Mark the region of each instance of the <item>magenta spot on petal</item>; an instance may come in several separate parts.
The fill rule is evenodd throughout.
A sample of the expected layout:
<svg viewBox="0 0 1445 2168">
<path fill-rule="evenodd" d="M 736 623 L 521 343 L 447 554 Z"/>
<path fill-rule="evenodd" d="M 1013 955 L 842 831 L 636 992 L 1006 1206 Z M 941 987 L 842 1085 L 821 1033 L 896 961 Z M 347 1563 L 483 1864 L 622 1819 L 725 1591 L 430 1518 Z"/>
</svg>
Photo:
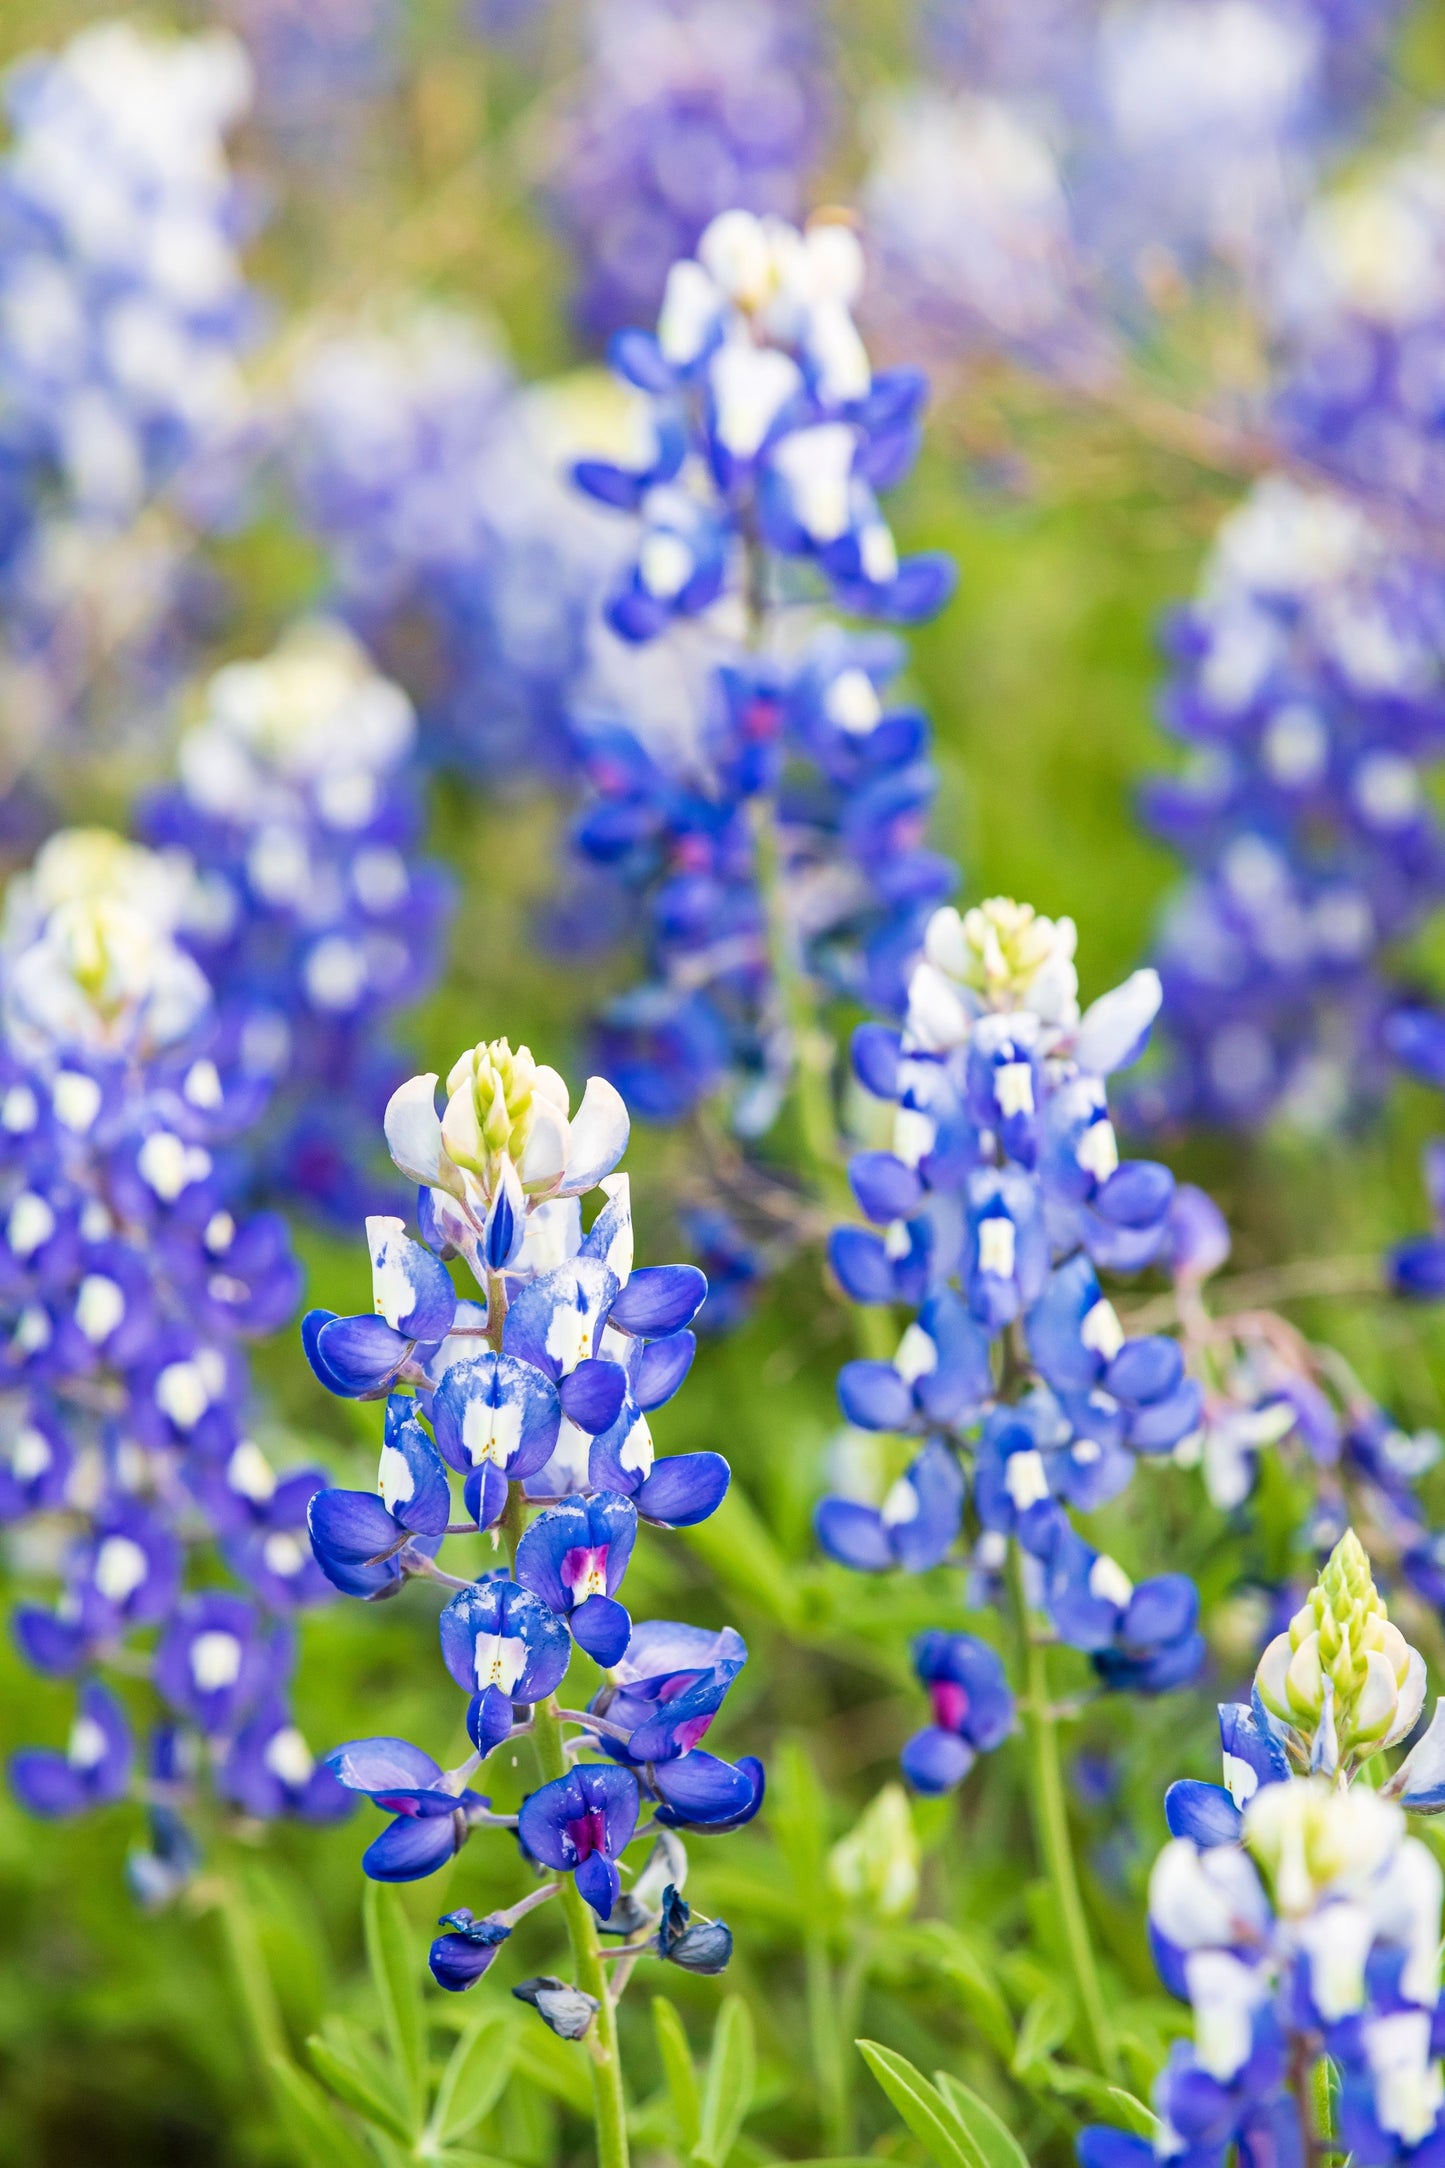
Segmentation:
<svg viewBox="0 0 1445 2168">
<path fill-rule="evenodd" d="M 708 1714 L 688 1720 L 677 1727 L 674 1737 L 682 1752 L 690 1751 L 707 1732 L 712 1721 L 712 1715 Z"/>
<path fill-rule="evenodd" d="M 375 1804 L 385 1811 L 409 1817 L 417 1817 L 420 1812 L 420 1803 L 412 1796 L 395 1796 L 376 1794 L 374 1798 Z"/>
<path fill-rule="evenodd" d="M 960 1732 L 969 1709 L 969 1697 L 963 1685 L 947 1680 L 930 1681 L 929 1692 L 936 1724 L 943 1729 L 956 1733 Z"/>
<path fill-rule="evenodd" d="M 659 1703 L 665 1705 L 677 1698 L 691 1687 L 703 1674 L 694 1670 L 670 1675 L 658 1687 L 656 1698 Z"/>
<path fill-rule="evenodd" d="M 597 1852 L 605 1853 L 606 1846 L 604 1814 L 601 1809 L 593 1808 L 580 1817 L 565 1824 L 565 1831 L 576 1851 L 578 1864 Z"/>
<path fill-rule="evenodd" d="M 565 1587 L 575 1594 L 595 1570 L 604 1577 L 610 1545 L 602 1544 L 595 1546 L 579 1546 L 564 1552 L 559 1569 L 560 1579 Z"/>
</svg>

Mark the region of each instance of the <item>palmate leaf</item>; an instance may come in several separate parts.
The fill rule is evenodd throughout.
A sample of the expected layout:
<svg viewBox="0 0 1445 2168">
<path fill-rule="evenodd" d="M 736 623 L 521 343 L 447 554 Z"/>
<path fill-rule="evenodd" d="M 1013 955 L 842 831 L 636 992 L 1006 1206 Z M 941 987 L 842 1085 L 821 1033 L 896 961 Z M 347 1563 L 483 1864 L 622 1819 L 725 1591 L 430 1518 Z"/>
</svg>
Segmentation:
<svg viewBox="0 0 1445 2168">
<path fill-rule="evenodd" d="M 425 2121 L 427 2086 L 427 2049 L 419 1967 L 413 1938 L 397 1888 L 369 1880 L 364 1891 L 363 1914 L 368 1963 L 381 2009 L 384 2030 L 395 2060 L 408 2105 L 411 2133 L 419 2134 Z"/>
<path fill-rule="evenodd" d="M 707 2168 L 724 2168 L 753 2099 L 756 2082 L 756 2060 L 753 2025 L 750 2012 L 740 1996 L 730 1995 L 723 2001 L 716 2022 L 701 2110 L 699 2136 L 693 2148 L 693 2158 Z"/>
</svg>

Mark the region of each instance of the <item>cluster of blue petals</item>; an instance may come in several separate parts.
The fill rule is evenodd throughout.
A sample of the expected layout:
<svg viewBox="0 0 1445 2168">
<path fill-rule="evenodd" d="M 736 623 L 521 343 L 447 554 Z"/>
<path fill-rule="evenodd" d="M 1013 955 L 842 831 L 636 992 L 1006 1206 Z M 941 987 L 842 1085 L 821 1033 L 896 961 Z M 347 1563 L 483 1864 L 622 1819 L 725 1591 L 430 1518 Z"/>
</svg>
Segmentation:
<svg viewBox="0 0 1445 2168">
<path fill-rule="evenodd" d="M 302 1278 L 280 1217 L 246 1211 L 244 1134 L 265 1096 L 228 1058 L 195 965 L 162 943 L 162 967 L 173 979 L 129 1029 L 79 1030 L 51 1005 L 62 974 L 61 907 L 36 942 L 4 958 L 5 1031 L 0 1053 L 0 1522 L 27 1530 L 26 1577 L 59 1584 L 20 1603 L 12 1621 L 21 1656 L 42 1675 L 76 1681 L 77 1713 L 66 1749 L 26 1748 L 11 1757 L 10 1780 L 20 1803 L 41 1816 L 63 1816 L 127 1797 L 147 1804 L 151 1838 L 130 1860 L 132 1886 L 146 1903 L 172 1895 L 200 1856 L 184 1819 L 204 1776 L 227 1806 L 245 1817 L 326 1819 L 347 1810 L 346 1794 L 314 1760 L 288 1709 L 295 1614 L 330 1595 L 306 1540 L 306 1509 L 325 1479 L 317 1468 L 278 1469 L 252 1437 L 245 1342 L 276 1331 L 294 1315 Z M 137 1736 L 133 1688 L 120 1692 L 103 1677 L 109 1665 L 150 1678 L 156 1714 L 146 1740 Z M 72 839 L 58 837 L 32 877 L 41 887 Z M 166 1014 L 189 1021 L 173 1037 L 161 1029 Z M 215 1586 L 215 1556 L 232 1578 Z"/>
<path fill-rule="evenodd" d="M 763 1799 L 758 1761 L 724 1762 L 700 1745 L 747 1655 L 736 1632 L 631 1618 L 621 1592 L 641 1523 L 677 1528 L 707 1519 L 726 1495 L 728 1463 L 712 1451 L 657 1458 L 648 1419 L 683 1384 L 696 1350 L 691 1325 L 708 1289 L 693 1265 L 634 1268 L 628 1178 L 613 1172 L 627 1141 L 627 1114 L 612 1088 L 596 1078 L 542 1175 L 534 1143 L 514 1167 L 503 1152 L 464 1178 L 445 1155 L 455 1103 L 472 1088 L 465 1076 L 441 1127 L 430 1101 L 435 1078 L 416 1079 L 392 1100 L 387 1134 L 403 1171 L 432 1175 L 419 1189 L 419 1242 L 394 1218 L 368 1221 L 376 1311 L 351 1318 L 311 1311 L 302 1336 L 313 1371 L 332 1393 L 386 1404 L 376 1491 L 319 1490 L 308 1507 L 312 1545 L 322 1572 L 344 1593 L 371 1601 L 392 1596 L 413 1576 L 438 1579 L 455 1591 L 440 1615 L 441 1659 L 466 1698 L 470 1759 L 448 1771 L 412 1743 L 392 1738 L 353 1740 L 326 1758 L 337 1779 L 393 1817 L 364 1853 L 364 1872 L 380 1881 L 418 1880 L 445 1864 L 477 1825 L 511 1826 L 527 1860 L 574 1880 L 600 1920 L 629 1935 L 644 1918 L 662 1956 L 706 1970 L 717 1936 L 700 1921 L 694 1941 L 624 1893 L 618 1863 L 633 1840 L 681 1830 L 722 1831 L 751 1819 Z M 469 1780 L 490 1753 L 529 1730 L 532 1710 L 562 1687 L 576 1646 L 605 1674 L 583 1711 L 567 1712 L 571 1768 L 525 1796 L 518 1816 L 499 1816 Z M 432 1970 L 443 1987 L 462 1990 L 482 1975 L 509 1923 L 454 1914 L 432 1950 Z M 512 1565 L 460 1580 L 437 1565 L 445 1541 L 505 1524 Z M 579 1198 L 601 1186 L 601 1207 L 584 1233 Z M 464 1260 L 475 1292 L 459 1297 L 447 1264 Z"/>
<path fill-rule="evenodd" d="M 247 1137 L 255 1190 L 349 1224 L 361 1195 L 385 1196 L 369 1167 L 382 1111 L 405 1068 L 392 1039 L 395 1014 L 427 993 L 440 967 L 453 904 L 451 883 L 441 868 L 418 854 L 425 809 L 414 753 L 415 718 L 404 692 L 372 669 L 362 651 L 340 625 L 318 621 L 299 625 L 264 660 L 227 666 L 209 683 L 204 715 L 178 748 L 178 780 L 143 800 L 137 823 L 148 843 L 188 854 L 197 872 L 180 933 L 214 988 L 221 1029 L 245 1072 L 269 1088 L 266 1117 Z"/>
<path fill-rule="evenodd" d="M 1056 945 L 1051 988 L 984 998 L 958 977 L 960 947 L 987 935 L 990 917 L 1016 918 L 1019 906 L 991 903 L 962 921 L 950 907 L 931 925 L 903 1029 L 868 1023 L 853 1038 L 854 1077 L 892 1129 L 891 1146 L 856 1153 L 849 1179 L 868 1223 L 836 1229 L 828 1247 L 833 1274 L 852 1301 L 915 1312 L 893 1358 L 849 1361 L 837 1381 L 842 1412 L 857 1429 L 916 1439 L 911 1462 L 880 1504 L 848 1496 L 825 1497 L 816 1510 L 817 1537 L 827 1554 L 857 1571 L 922 1571 L 971 1557 L 979 1583 L 993 1586 L 1011 1543 L 1019 1547 L 1028 1596 L 1046 1611 L 1061 1641 L 1088 1652 L 1105 1686 L 1151 1694 L 1193 1679 L 1204 1657 L 1196 1590 L 1186 1576 L 1167 1573 L 1134 1586 L 1117 1563 L 1087 1542 L 1071 1522 L 1120 1496 L 1141 1458 L 1169 1455 L 1200 1428 L 1203 1399 L 1171 1337 L 1126 1337 L 1097 1273 L 1130 1274 L 1172 1258 L 1189 1202 L 1162 1164 L 1118 1161 L 1104 1079 L 1137 1055 L 1158 1004 L 1158 982 L 1144 972 L 1079 1017 L 1073 998 L 1072 928 L 1022 916 Z M 917 1660 L 940 1726 L 973 1749 L 998 1743 L 992 1723 L 978 1737 L 937 1712 L 975 1707 L 978 1689 L 966 1675 L 934 1669 L 937 1651 L 960 1637 L 926 1635 Z M 908 1775 L 925 1790 L 964 1775 L 973 1756 L 933 1745 L 904 1755 Z"/>
</svg>

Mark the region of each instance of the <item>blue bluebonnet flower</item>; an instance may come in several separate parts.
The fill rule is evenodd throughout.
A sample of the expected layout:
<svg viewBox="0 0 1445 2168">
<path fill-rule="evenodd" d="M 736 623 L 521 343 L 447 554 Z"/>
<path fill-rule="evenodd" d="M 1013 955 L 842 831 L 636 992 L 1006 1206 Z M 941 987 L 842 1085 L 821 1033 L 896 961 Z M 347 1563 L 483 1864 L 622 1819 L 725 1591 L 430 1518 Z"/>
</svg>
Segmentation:
<svg viewBox="0 0 1445 2168">
<path fill-rule="evenodd" d="M 972 1635 L 931 1630 L 917 1637 L 913 1650 L 914 1669 L 930 1700 L 934 1721 L 907 1741 L 900 1756 L 904 1773 L 915 1789 L 926 1794 L 950 1790 L 968 1774 L 979 1752 L 993 1751 L 1015 1727 L 1014 1703 L 997 1653 Z"/>
<path fill-rule="evenodd" d="M 179 780 L 143 802 L 139 824 L 147 841 L 170 852 L 187 851 L 197 867 L 181 933 L 213 987 L 223 1031 L 235 1044 L 243 1068 L 273 1088 L 268 1119 L 250 1141 L 260 1188 L 306 1202 L 333 1219 L 351 1212 L 370 1179 L 366 1166 L 380 1113 L 404 1068 L 388 1040 L 391 1016 L 426 993 L 439 966 L 452 897 L 442 869 L 417 856 L 424 807 L 412 757 L 416 723 L 405 694 L 375 670 L 343 627 L 321 620 L 297 624 L 264 661 L 229 664 L 209 682 L 202 714 L 178 748 Z"/>
<path fill-rule="evenodd" d="M 964 914 L 945 906 L 929 922 L 901 1030 L 867 1023 L 855 1035 L 852 1062 L 875 1142 L 854 1155 L 849 1171 L 854 1197 L 873 1226 L 836 1229 L 828 1249 L 836 1279 L 854 1301 L 915 1309 L 892 1360 L 854 1359 L 839 1373 L 839 1404 L 857 1431 L 914 1438 L 912 1461 L 878 1506 L 852 1496 L 825 1497 L 816 1511 L 817 1538 L 829 1555 L 858 1570 L 928 1570 L 971 1551 L 979 1597 L 1002 1598 L 997 1568 L 1017 1544 L 1026 1587 L 1064 1641 L 1090 1654 L 1103 1685 L 1153 1694 L 1187 1683 L 1204 1661 L 1197 1592 L 1185 1576 L 1162 1575 L 1135 1587 L 1120 1565 L 1081 1538 L 1069 1517 L 1104 1506 L 1128 1486 L 1139 1460 L 1196 1448 L 1206 1403 L 1173 1337 L 1126 1334 L 1097 1274 L 1128 1274 L 1176 1255 L 1181 1279 L 1220 1261 L 1208 1200 L 1180 1199 L 1168 1169 L 1148 1161 L 1121 1162 L 1108 1110 L 1107 1079 L 1138 1057 L 1159 1007 L 1159 979 L 1147 969 L 1079 1013 L 1073 927 L 1002 898 Z M 905 1771 L 926 1790 L 950 1785 L 1009 1729 L 1008 1703 L 994 1701 L 978 1735 L 948 1714 L 962 1686 L 966 1713 L 974 1684 L 949 1668 L 956 1649 L 986 1672 L 997 1660 L 971 1638 L 934 1634 L 919 1645 L 920 1670 L 943 1713 L 905 1752 Z M 1007 1334 L 1008 1362 L 994 1353 Z"/>
<path fill-rule="evenodd" d="M 1146 1116 L 1254 1126 L 1279 1113 L 1308 1127 L 1333 1123 L 1380 1087 L 1383 1019 L 1391 1003 L 1382 968 L 1384 947 L 1410 933 L 1440 897 L 1445 861 L 1421 766 L 1438 750 L 1445 714 L 1439 659 L 1445 591 L 1434 568 L 1403 555 L 1344 499 L 1269 476 L 1224 524 L 1197 603 L 1177 620 L 1170 639 L 1176 666 L 1164 713 L 1171 728 L 1194 752 L 1193 768 L 1146 794 L 1148 823 L 1187 857 L 1191 876 L 1166 911 L 1158 948 L 1171 1053 L 1137 1101 Z"/>
<path fill-rule="evenodd" d="M 560 117 L 545 190 L 552 217 L 575 255 L 579 285 L 573 308 L 582 335 L 594 341 L 656 313 L 671 265 L 692 253 L 710 219 L 732 208 L 795 219 L 803 208 L 809 179 L 823 152 L 829 105 L 821 19 L 810 0 L 591 0 L 586 19 L 587 51 L 582 84 Z"/>
<path fill-rule="evenodd" d="M 592 789 L 576 820 L 573 838 L 595 894 L 598 882 L 643 902 L 642 947 L 648 978 L 614 1003 L 597 1032 L 602 1063 L 633 1104 L 654 1119 L 677 1121 L 708 1096 L 724 1095 L 736 1131 L 751 1138 L 771 1127 L 786 1091 L 794 1054 L 775 979 L 769 933 L 769 908 L 782 912 L 797 960 L 825 999 L 848 998 L 890 1011 L 902 1006 L 906 965 L 932 909 L 954 886 L 953 868 L 922 841 L 935 788 L 926 721 L 914 708 L 887 699 L 903 657 L 895 639 L 828 629 L 816 635 L 799 659 L 783 664 L 740 655 L 717 667 L 706 690 L 698 742 L 653 747 L 615 721 L 578 719 L 582 766 Z M 765 865 L 758 827 L 771 827 L 776 865 Z M 766 1253 L 752 1248 L 746 1258 L 756 1271 Z"/>
<path fill-rule="evenodd" d="M 0 938 L 0 1380 L 7 1477 L 0 1494 L 5 1520 L 40 1518 L 53 1530 L 59 1600 L 20 1604 L 13 1623 L 22 1656 L 42 1673 L 78 1679 L 79 1712 L 66 1753 L 23 1749 L 10 1765 L 17 1796 L 35 1812 L 60 1815 L 135 1794 L 159 1800 L 165 1811 L 132 1877 L 148 1903 L 173 1891 L 198 1855 L 182 1819 L 204 1765 L 220 1797 L 249 1816 L 326 1818 L 345 1804 L 328 1776 L 318 1777 L 286 1707 L 293 1644 L 284 1620 L 327 1590 L 303 1543 L 306 1503 L 324 1480 L 315 1468 L 279 1472 L 247 1430 L 249 1393 L 242 1343 L 281 1325 L 295 1310 L 301 1278 L 280 1220 L 243 1213 L 235 1139 L 264 1098 L 230 1058 L 204 976 L 176 939 L 189 879 L 184 868 L 109 834 L 77 830 L 57 834 L 8 892 Z M 165 1713 L 151 1735 L 148 1776 L 130 1751 L 132 1721 L 99 1675 L 121 1648 L 130 1669 L 146 1671 Z M 214 1544 L 243 1590 L 204 1584 L 195 1571 Z M 150 1654 L 126 1644 L 155 1628 Z"/>
<path fill-rule="evenodd" d="M 42 755 L 103 715 L 108 734 L 153 735 L 156 709 L 191 663 L 214 600 L 195 548 L 196 535 L 229 503 L 245 458 L 251 419 L 239 363 L 256 317 L 238 257 L 245 219 L 241 192 L 226 166 L 225 135 L 250 96 L 245 52 L 226 32 L 176 40 L 113 21 L 90 25 L 58 53 L 28 55 L 8 72 L 4 96 L 13 134 L 0 168 L 0 583 L 6 611 L 3 671 L 12 756 Z"/>
<path fill-rule="evenodd" d="M 286 156 L 305 168 L 308 185 L 341 185 L 352 174 L 368 107 L 393 85 L 400 54 L 401 13 L 396 0 L 320 0 L 319 6 L 298 0 L 216 0 L 215 10 L 243 41 L 256 74 L 256 119 Z"/>
<path fill-rule="evenodd" d="M 418 1187 L 418 1242 L 395 1217 L 367 1221 L 375 1309 L 349 1319 L 314 1310 L 303 1323 L 303 1347 L 318 1379 L 339 1396 L 386 1401 L 376 1492 L 319 1489 L 308 1503 L 312 1545 L 321 1571 L 344 1592 L 375 1600 L 422 1576 L 455 1590 L 439 1618 L 442 1661 L 466 1695 L 471 1756 L 450 1770 L 404 1739 L 352 1740 L 325 1759 L 336 1780 L 394 1817 L 364 1854 L 363 1871 L 384 1881 L 423 1878 L 445 1864 L 478 1826 L 512 1826 L 526 1857 L 574 1878 L 597 1916 L 630 1937 L 645 1930 L 655 1954 L 717 1970 L 727 1955 L 707 1922 L 692 1932 L 667 1909 L 663 1888 L 680 1889 L 687 1861 L 673 1830 L 734 1828 L 758 1812 L 765 1780 L 755 1759 L 731 1765 L 698 1747 L 747 1655 L 737 1634 L 632 1618 L 618 1597 L 641 1522 L 685 1527 L 712 1513 L 728 1487 L 727 1463 L 711 1452 L 657 1458 L 648 1419 L 683 1383 L 696 1346 L 690 1326 L 707 1292 L 703 1275 L 688 1264 L 635 1268 L 628 1178 L 616 1171 L 629 1137 L 628 1111 L 612 1085 L 594 1076 L 574 1113 L 563 1078 L 497 1039 L 466 1050 L 449 1072 L 445 1108 L 438 1111 L 435 1074 L 415 1077 L 392 1094 L 383 1125 L 393 1160 Z M 567 1723 L 567 1770 L 526 1795 L 517 1816 L 498 1816 L 468 1780 L 491 1753 L 543 1724 Z M 430 1951 L 434 1977 L 453 1993 L 473 1985 L 492 1961 L 514 1914 L 449 1914 Z M 512 1567 L 458 1580 L 437 1562 L 447 1536 L 481 1527 L 505 1533 Z M 562 1986 L 533 1982 L 517 1990 L 560 2029 L 586 2030 L 594 2005 Z M 556 1708 L 576 1643 L 605 1675 L 585 1712 Z M 643 1832 L 657 1836 L 668 1868 L 624 1885 L 626 1847 Z M 464 1261 L 474 1292 L 460 1297 L 448 1265 Z M 600 1203 L 585 1232 L 580 1199 L 594 1191 Z M 455 1519 L 451 1475 L 460 1476 L 463 1519 Z"/>
<path fill-rule="evenodd" d="M 1278 352 L 1273 418 L 1288 447 L 1364 494 L 1428 512 L 1437 495 L 1445 452 L 1433 384 L 1438 376 L 1445 295 L 1445 225 L 1440 202 L 1440 143 L 1428 130 L 1404 151 L 1341 182 L 1320 197 L 1302 223 L 1296 244 L 1280 273 L 1274 310 Z"/>
<path fill-rule="evenodd" d="M 620 402 L 591 380 L 517 387 L 495 341 L 471 320 L 430 307 L 326 341 L 304 358 L 292 392 L 285 447 L 301 518 L 328 550 L 329 606 L 343 616 L 415 702 L 427 755 L 511 791 L 522 778 L 564 775 L 571 760 L 566 718 L 583 687 L 606 673 L 592 621 L 622 552 L 616 525 L 566 486 L 565 461 L 581 443 L 627 443 L 630 421 Z"/>
</svg>

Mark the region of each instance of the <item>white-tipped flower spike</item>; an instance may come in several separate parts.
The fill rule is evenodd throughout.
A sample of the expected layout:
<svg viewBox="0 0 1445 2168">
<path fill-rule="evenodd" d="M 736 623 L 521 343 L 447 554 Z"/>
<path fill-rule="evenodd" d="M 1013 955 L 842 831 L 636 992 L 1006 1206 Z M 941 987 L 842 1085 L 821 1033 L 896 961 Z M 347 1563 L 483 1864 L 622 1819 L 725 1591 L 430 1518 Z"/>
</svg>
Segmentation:
<svg viewBox="0 0 1445 2168">
<path fill-rule="evenodd" d="M 923 961 L 916 967 L 909 985 L 908 1036 L 921 1048 L 940 1051 L 965 1042 L 973 1019 L 987 1011 L 1008 1015 L 1027 1013 L 1055 1031 L 1071 1030 L 1078 1023 L 1077 976 L 1073 961 L 1077 933 L 1072 919 L 1051 920 L 1008 898 L 992 898 L 962 915 L 951 905 L 935 911 L 926 929 Z"/>
<path fill-rule="evenodd" d="M 63 830 L 44 847 L 30 873 L 16 879 L 7 895 L 1 954 L 6 1029 L 19 1051 L 40 1061 L 65 1048 L 108 1054 L 152 1052 L 179 1042 L 200 1023 L 211 997 L 202 971 L 174 940 L 190 878 L 188 862 L 157 854 L 103 830 Z"/>
<path fill-rule="evenodd" d="M 591 1077 L 575 1117 L 569 1118 L 569 1088 L 556 1070 L 535 1061 L 529 1049 L 500 1039 L 469 1048 L 448 1072 L 446 1109 L 437 1113 L 435 1073 L 413 1077 L 393 1094 L 385 1114 L 385 1134 L 393 1160 L 403 1174 L 430 1192 L 433 1234 L 441 1243 L 464 1254 L 481 1273 L 505 1271 L 524 1280 L 575 1255 L 582 1240 L 577 1199 L 603 1185 L 616 1208 L 607 1222 L 609 1243 L 628 1221 L 626 1179 L 609 1180 L 627 1145 L 630 1126 L 625 1104 L 611 1083 Z M 626 1240 L 625 1278 L 631 1262 L 629 1233 Z"/>
<path fill-rule="evenodd" d="M 1256 1675 L 1256 1687 L 1266 1710 L 1290 1730 L 1291 1755 L 1297 1764 L 1333 1777 L 1406 1736 L 1420 1716 L 1425 1690 L 1424 1661 L 1390 1622 L 1373 1582 L 1367 1556 L 1353 1530 L 1345 1531 L 1304 1606 L 1264 1651 Z"/>
</svg>

